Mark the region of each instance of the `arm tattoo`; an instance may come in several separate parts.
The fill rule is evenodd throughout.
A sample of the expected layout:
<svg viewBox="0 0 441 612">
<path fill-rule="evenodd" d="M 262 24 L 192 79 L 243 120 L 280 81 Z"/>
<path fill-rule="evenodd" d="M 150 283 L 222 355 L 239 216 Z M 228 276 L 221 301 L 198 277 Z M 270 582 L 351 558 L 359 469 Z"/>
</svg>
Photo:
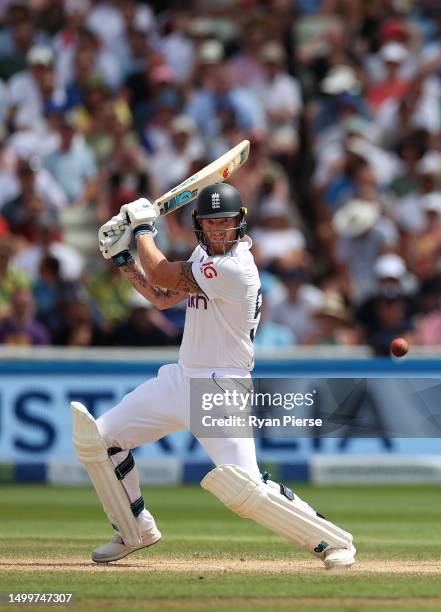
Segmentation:
<svg viewBox="0 0 441 612">
<path fill-rule="evenodd" d="M 128 279 L 130 281 L 136 286 L 134 287 L 140 286 L 145 289 L 147 289 L 150 287 L 147 281 L 147 279 L 143 271 L 139 267 L 134 260 L 129 263 L 121 266 L 121 270 L 124 272 Z"/>
<path fill-rule="evenodd" d="M 151 286 L 151 287 L 157 297 L 173 297 L 179 295 L 180 291 L 174 291 L 169 289 L 165 289 L 157 286 Z"/>
<path fill-rule="evenodd" d="M 136 290 L 149 300 L 156 305 L 163 305 L 170 301 L 177 303 L 177 296 L 184 300 L 185 296 L 179 291 L 174 291 L 156 286 L 150 285 L 143 270 L 133 261 L 124 265 L 120 268 Z"/>
<path fill-rule="evenodd" d="M 175 287 L 175 289 L 179 291 L 183 291 L 193 293 L 202 293 L 202 291 L 198 284 L 195 280 L 192 271 L 192 262 L 181 262 L 181 267 L 179 275 L 179 279 Z"/>
</svg>

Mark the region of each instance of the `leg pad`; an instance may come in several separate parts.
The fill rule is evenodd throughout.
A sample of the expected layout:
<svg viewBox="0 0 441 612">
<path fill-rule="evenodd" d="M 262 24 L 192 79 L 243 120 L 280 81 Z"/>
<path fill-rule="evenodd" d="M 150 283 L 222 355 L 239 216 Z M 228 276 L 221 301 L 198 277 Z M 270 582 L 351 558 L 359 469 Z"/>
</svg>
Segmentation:
<svg viewBox="0 0 441 612">
<path fill-rule="evenodd" d="M 211 492 L 230 509 L 242 517 L 251 519 L 281 536 L 299 545 L 316 556 L 322 558 L 326 551 L 336 548 L 350 548 L 352 544 L 352 535 L 319 516 L 309 505 L 285 487 L 281 490 L 279 485 L 271 481 L 264 482 L 252 476 L 240 467 L 233 465 L 224 465 L 216 468 L 207 474 L 201 482 L 201 486 Z"/>
<path fill-rule="evenodd" d="M 94 418 L 80 402 L 72 402 L 71 406 L 73 417 L 73 442 L 78 460 L 84 465 L 111 524 L 118 530 L 127 546 L 140 546 L 142 539 L 142 535 L 136 517 L 143 509 L 144 503 L 141 497 L 132 504 L 122 484 L 118 478 L 104 441 L 101 437 Z M 134 466 L 133 457 L 130 453 L 133 466 L 129 467 L 130 461 L 125 460 L 116 468 L 122 478 Z"/>
</svg>

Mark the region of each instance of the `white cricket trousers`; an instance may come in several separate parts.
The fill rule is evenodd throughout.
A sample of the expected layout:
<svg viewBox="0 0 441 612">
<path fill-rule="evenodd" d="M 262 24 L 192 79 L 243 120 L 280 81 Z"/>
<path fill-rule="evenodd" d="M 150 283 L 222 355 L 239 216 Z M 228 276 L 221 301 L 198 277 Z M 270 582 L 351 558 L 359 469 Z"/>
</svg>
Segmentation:
<svg viewBox="0 0 441 612">
<path fill-rule="evenodd" d="M 145 444 L 151 443 L 173 432 L 190 429 L 190 377 L 184 374 L 179 364 L 169 364 L 161 367 L 156 377 L 145 382 L 123 397 L 121 401 L 97 420 L 98 429 L 108 448 L 117 447 L 124 449 L 111 457 L 115 466 L 121 463 L 126 457 L 129 450 Z M 250 437 L 238 438 L 210 438 L 196 437 L 215 465 L 234 464 L 260 477 L 256 459 L 254 440 Z M 135 466 L 121 481 L 132 503 L 141 496 L 138 473 Z M 154 519 L 146 508 L 138 517 L 142 531 L 149 531 L 155 524 Z"/>
</svg>

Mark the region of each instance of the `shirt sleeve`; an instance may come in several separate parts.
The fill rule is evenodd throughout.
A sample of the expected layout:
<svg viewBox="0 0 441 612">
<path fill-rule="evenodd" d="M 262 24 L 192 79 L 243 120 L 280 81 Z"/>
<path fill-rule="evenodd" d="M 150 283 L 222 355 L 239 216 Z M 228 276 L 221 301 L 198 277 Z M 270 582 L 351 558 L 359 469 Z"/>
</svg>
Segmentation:
<svg viewBox="0 0 441 612">
<path fill-rule="evenodd" d="M 246 277 L 241 268 L 238 262 L 230 258 L 225 258 L 218 260 L 211 260 L 202 263 L 195 261 L 192 264 L 192 270 L 194 278 L 202 290 L 210 300 L 221 299 L 232 302 L 236 302 L 241 300 L 245 297 L 247 289 Z"/>
<path fill-rule="evenodd" d="M 189 262 L 193 262 L 197 261 L 198 257 L 198 247 L 196 247 L 190 256 L 187 261 Z"/>
</svg>

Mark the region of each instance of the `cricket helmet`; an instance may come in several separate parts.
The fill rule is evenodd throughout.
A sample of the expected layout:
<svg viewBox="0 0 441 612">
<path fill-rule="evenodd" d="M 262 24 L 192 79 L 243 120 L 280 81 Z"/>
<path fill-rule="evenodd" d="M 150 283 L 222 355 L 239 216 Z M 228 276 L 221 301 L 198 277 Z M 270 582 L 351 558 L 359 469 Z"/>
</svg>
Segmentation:
<svg viewBox="0 0 441 612">
<path fill-rule="evenodd" d="M 208 186 L 201 190 L 196 203 L 196 208 L 193 212 L 193 222 L 195 233 L 199 243 L 206 250 L 209 248 L 200 223 L 200 219 L 221 218 L 238 218 L 236 238 L 235 242 L 244 236 L 246 231 L 246 219 L 247 209 L 243 206 L 239 192 L 235 188 L 228 184 L 224 183 L 216 183 Z"/>
</svg>

